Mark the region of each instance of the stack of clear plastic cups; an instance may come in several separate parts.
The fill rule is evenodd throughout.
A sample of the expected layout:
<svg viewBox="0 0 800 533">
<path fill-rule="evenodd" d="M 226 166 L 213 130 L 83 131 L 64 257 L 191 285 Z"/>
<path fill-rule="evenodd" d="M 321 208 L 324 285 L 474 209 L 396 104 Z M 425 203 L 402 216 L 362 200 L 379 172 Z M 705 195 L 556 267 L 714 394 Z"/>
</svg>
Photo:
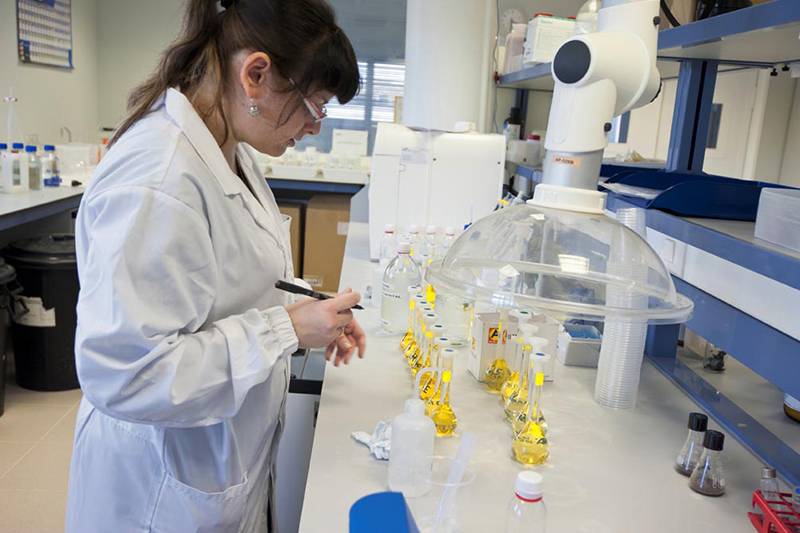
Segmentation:
<svg viewBox="0 0 800 533">
<path fill-rule="evenodd" d="M 618 409 L 629 409 L 635 406 L 639 383 L 647 330 L 647 318 L 621 318 L 611 315 L 606 319 L 597 372 L 594 397 L 597 402 L 607 407 Z M 625 246 L 620 246 L 616 257 L 610 257 L 607 268 L 608 275 L 645 284 L 647 281 L 648 265 L 638 260 L 638 254 L 627 254 Z M 647 296 L 638 291 L 629 290 L 623 285 L 608 285 L 606 299 L 607 305 L 629 309 L 639 309 L 646 310 L 648 306 Z M 617 221 L 637 232 L 644 239 L 646 210 L 638 208 L 627 208 L 617 210 Z"/>
</svg>

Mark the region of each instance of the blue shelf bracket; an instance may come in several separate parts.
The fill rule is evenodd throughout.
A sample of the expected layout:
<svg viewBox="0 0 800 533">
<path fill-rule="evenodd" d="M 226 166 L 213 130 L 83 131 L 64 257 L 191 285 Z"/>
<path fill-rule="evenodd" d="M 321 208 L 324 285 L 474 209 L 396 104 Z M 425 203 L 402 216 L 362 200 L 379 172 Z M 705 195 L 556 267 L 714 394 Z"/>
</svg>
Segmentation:
<svg viewBox="0 0 800 533">
<path fill-rule="evenodd" d="M 673 117 L 666 169 L 670 171 L 697 173 L 702 172 L 717 73 L 718 61 L 686 60 L 681 63 Z"/>
</svg>

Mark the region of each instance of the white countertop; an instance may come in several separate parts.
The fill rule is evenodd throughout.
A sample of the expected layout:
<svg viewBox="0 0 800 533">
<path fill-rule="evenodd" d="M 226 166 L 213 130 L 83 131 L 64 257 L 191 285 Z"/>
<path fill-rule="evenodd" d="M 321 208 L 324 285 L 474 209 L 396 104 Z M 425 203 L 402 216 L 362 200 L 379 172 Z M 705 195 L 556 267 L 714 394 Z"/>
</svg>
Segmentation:
<svg viewBox="0 0 800 533">
<path fill-rule="evenodd" d="M 62 186 L 64 187 L 46 187 L 39 190 L 32 190 L 16 193 L 0 193 L 0 217 L 10 215 L 25 210 L 39 207 L 44 205 L 62 200 L 81 196 L 86 188 L 80 187 Z"/>
<path fill-rule="evenodd" d="M 761 463 L 732 438 L 726 438 L 724 456 L 727 478 L 727 493 L 721 498 L 704 497 L 689 490 L 686 478 L 673 471 L 673 461 L 685 438 L 688 413 L 698 407 L 648 363 L 644 364 L 637 408 L 630 411 L 612 411 L 597 405 L 592 398 L 595 370 L 557 365 L 554 383 L 545 383 L 543 409 L 550 428 L 551 459 L 537 470 L 544 474 L 549 532 L 638 533 L 717 531 L 729 533 L 754 531 L 747 517 L 752 491 L 758 486 Z M 355 360 L 347 367 L 326 369 L 300 527 L 302 533 L 346 532 L 350 506 L 363 495 L 386 490 L 387 463 L 373 459 L 366 448 L 352 441 L 350 433 L 356 430 L 372 431 L 377 420 L 389 420 L 402 410 L 404 400 L 414 394 L 411 378 L 398 347 L 399 337 L 388 337 L 379 331 L 378 309 L 369 308 L 358 315 L 368 334 L 368 354 L 364 360 Z M 511 431 L 504 420 L 498 397 L 487 394 L 465 369 L 463 355 L 456 361 L 452 405 L 459 419 L 459 432 L 474 432 L 478 445 L 471 465 L 477 478 L 459 497 L 462 532 L 503 532 L 506 510 L 516 474 L 523 468 L 510 455 Z M 368 237 L 365 223 L 350 223 L 341 286 L 361 287 L 373 267 L 367 259 Z M 454 455 L 459 443 L 457 438 L 437 439 L 436 454 Z M 412 511 L 425 502 L 409 500 Z"/>
</svg>

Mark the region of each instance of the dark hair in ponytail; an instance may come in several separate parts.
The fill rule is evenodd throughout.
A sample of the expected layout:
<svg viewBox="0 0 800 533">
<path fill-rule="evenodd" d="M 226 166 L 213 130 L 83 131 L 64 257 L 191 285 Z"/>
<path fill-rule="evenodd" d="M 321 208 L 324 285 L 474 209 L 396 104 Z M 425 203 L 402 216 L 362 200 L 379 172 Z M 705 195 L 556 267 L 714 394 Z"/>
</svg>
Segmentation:
<svg viewBox="0 0 800 533">
<path fill-rule="evenodd" d="M 349 40 L 336 23 L 334 12 L 325 0 L 223 0 L 221 12 L 219 0 L 188 0 L 182 35 L 166 49 L 155 72 L 132 92 L 128 101 L 129 114 L 111 140 L 111 145 L 134 124 L 148 114 L 159 97 L 170 87 L 177 87 L 184 93 L 191 92 L 209 75 L 216 75 L 220 80 L 214 106 L 225 122 L 227 139 L 228 125 L 223 112 L 222 101 L 231 57 L 239 50 L 250 49 L 268 53 L 278 73 L 284 77 L 291 77 L 302 94 L 307 94 L 312 90 L 326 90 L 335 95 L 340 103 L 348 103 L 357 93 L 360 86 L 360 76 L 354 51 Z"/>
</svg>

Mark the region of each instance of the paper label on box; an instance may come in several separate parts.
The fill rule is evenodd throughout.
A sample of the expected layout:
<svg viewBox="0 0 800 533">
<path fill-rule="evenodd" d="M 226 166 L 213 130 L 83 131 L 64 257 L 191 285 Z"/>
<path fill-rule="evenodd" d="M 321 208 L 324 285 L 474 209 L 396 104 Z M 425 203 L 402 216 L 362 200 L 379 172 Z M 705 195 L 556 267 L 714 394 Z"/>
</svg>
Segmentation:
<svg viewBox="0 0 800 533">
<path fill-rule="evenodd" d="M 347 236 L 349 227 L 349 223 L 347 222 L 338 222 L 337 225 L 337 234 L 341 236 Z"/>
<path fill-rule="evenodd" d="M 18 324 L 33 327 L 56 327 L 56 318 L 55 309 L 46 309 L 41 298 L 37 297 L 29 297 L 21 296 L 17 298 L 28 308 L 28 312 L 14 318 L 14 321 Z"/>
<path fill-rule="evenodd" d="M 318 288 L 322 286 L 324 280 L 322 276 L 312 275 L 304 275 L 303 278 L 310 285 L 314 288 Z"/>
<path fill-rule="evenodd" d="M 498 328 L 496 327 L 489 327 L 488 330 L 487 342 L 490 344 L 498 344 L 499 337 Z"/>
</svg>

